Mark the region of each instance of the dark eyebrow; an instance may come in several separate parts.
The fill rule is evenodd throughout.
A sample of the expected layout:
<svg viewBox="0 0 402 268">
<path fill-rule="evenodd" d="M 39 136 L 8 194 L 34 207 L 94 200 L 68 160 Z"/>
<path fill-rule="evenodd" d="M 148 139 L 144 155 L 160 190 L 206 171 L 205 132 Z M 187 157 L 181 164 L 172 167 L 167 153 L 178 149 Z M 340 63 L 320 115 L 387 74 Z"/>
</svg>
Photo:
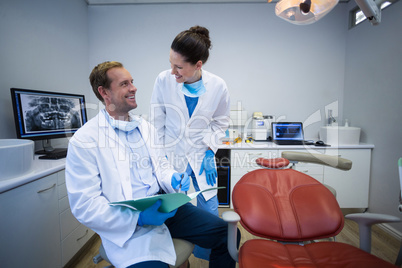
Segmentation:
<svg viewBox="0 0 402 268">
<path fill-rule="evenodd" d="M 178 68 L 182 68 L 183 67 L 176 64 L 173 64 L 174 66 Z M 169 59 L 170 64 L 172 64 L 171 60 Z"/>
<path fill-rule="evenodd" d="M 122 85 L 126 83 L 130 83 L 131 82 L 132 84 L 133 80 L 134 79 L 128 80 L 129 79 L 125 80 L 124 80 L 120 82 L 120 85 Z"/>
</svg>

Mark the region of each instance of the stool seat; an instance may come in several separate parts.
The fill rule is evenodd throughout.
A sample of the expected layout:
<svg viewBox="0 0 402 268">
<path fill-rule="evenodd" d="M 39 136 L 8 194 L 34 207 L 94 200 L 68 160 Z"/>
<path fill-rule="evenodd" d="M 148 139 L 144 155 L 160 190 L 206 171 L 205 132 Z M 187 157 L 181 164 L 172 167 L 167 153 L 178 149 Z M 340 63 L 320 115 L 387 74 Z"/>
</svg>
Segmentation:
<svg viewBox="0 0 402 268">
<path fill-rule="evenodd" d="M 191 243 L 191 242 L 181 239 L 174 238 L 173 241 L 176 254 L 176 264 L 173 266 L 170 265 L 171 268 L 178 267 L 186 261 L 190 256 L 191 255 L 194 248 L 194 244 Z"/>
<path fill-rule="evenodd" d="M 176 261 L 175 265 L 169 265 L 170 268 L 176 268 L 183 264 L 190 256 L 191 255 L 194 248 L 194 244 L 185 240 L 181 239 L 174 238 L 173 241 L 174 246 L 176 254 Z M 104 260 L 110 263 L 102 244 L 101 243 L 99 250 L 99 254 L 93 258 L 93 262 L 96 264 L 103 260 Z M 107 266 L 110 267 L 114 267 L 112 266 Z"/>
</svg>

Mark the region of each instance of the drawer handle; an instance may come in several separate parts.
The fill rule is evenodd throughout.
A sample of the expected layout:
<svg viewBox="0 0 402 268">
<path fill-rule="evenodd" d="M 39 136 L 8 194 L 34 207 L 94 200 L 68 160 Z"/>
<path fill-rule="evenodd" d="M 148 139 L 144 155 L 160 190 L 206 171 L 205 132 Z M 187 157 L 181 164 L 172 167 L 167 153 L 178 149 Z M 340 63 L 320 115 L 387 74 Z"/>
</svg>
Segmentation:
<svg viewBox="0 0 402 268">
<path fill-rule="evenodd" d="M 250 153 L 246 154 L 250 156 L 257 155 L 262 155 L 262 153 L 252 153 L 248 154 Z"/>
<path fill-rule="evenodd" d="M 36 192 L 39 194 L 45 192 L 55 187 L 56 185 L 56 183 L 53 184 L 53 185 L 45 189 L 43 189 Z"/>
<path fill-rule="evenodd" d="M 86 231 L 84 235 L 76 239 L 78 240 L 76 240 L 77 242 L 85 237 L 88 233 L 88 229 L 86 229 Z"/>
</svg>

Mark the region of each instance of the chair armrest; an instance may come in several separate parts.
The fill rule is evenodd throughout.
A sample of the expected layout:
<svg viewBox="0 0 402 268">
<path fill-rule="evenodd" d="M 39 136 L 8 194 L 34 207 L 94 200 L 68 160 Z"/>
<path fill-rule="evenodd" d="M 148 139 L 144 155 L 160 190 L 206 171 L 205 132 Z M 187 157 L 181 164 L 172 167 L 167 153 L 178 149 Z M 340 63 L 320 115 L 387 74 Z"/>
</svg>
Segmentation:
<svg viewBox="0 0 402 268">
<path fill-rule="evenodd" d="M 282 157 L 287 159 L 290 161 L 294 161 L 310 163 L 314 163 L 328 166 L 342 170 L 346 171 L 351 169 L 352 167 L 352 161 L 348 159 L 342 158 L 338 156 L 331 155 L 319 154 L 301 152 L 287 151 L 283 151 L 281 155 Z"/>
<path fill-rule="evenodd" d="M 348 214 L 344 218 L 352 220 L 358 223 L 359 227 L 360 249 L 361 249 L 369 253 L 371 252 L 371 226 L 375 224 L 382 223 L 398 222 L 401 220 L 397 217 L 393 216 L 384 214 L 368 213 L 356 213 L 352 214 Z"/>
<path fill-rule="evenodd" d="M 237 262 L 238 262 L 238 258 L 237 239 L 237 224 L 240 220 L 240 217 L 236 212 L 232 211 L 226 211 L 222 213 L 222 217 L 224 221 L 228 223 L 228 250 L 232 258 Z"/>
</svg>

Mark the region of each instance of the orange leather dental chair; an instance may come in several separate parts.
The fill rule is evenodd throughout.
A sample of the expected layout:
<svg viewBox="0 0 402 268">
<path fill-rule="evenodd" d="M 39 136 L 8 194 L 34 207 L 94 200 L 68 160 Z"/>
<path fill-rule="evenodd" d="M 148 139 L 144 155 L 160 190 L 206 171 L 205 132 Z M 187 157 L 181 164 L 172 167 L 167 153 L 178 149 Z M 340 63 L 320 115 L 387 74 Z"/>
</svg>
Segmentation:
<svg viewBox="0 0 402 268">
<path fill-rule="evenodd" d="M 245 174 L 235 186 L 232 194 L 234 211 L 223 212 L 222 218 L 229 223 L 228 245 L 230 254 L 239 264 L 239 268 L 252 268 L 267 267 L 278 268 L 301 267 L 305 268 L 314 267 L 353 267 L 360 268 L 397 267 L 389 263 L 353 246 L 344 243 L 328 241 L 317 241 L 315 240 L 334 237 L 341 232 L 344 225 L 344 217 L 334 195 L 328 188 L 310 176 L 293 169 L 284 168 L 289 164 L 289 160 L 284 158 L 276 159 L 260 159 L 256 162 L 270 169 L 259 169 Z M 237 225 L 239 221 L 248 232 L 264 239 L 254 239 L 246 241 L 237 251 L 236 244 Z M 339 163 L 346 171 L 345 164 L 351 168 L 351 161 L 344 159 L 340 159 L 336 156 L 331 156 L 338 159 L 325 158 L 326 164 L 336 168 Z"/>
</svg>

